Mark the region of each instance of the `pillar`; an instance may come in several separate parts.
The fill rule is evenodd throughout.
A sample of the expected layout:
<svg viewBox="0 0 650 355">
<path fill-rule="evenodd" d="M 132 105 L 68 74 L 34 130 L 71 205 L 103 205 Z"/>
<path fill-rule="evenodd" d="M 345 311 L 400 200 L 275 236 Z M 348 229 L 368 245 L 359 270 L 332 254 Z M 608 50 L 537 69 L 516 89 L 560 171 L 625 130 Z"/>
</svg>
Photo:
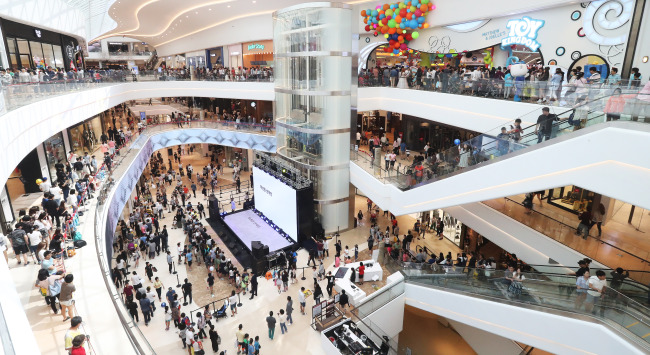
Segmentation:
<svg viewBox="0 0 650 355">
<path fill-rule="evenodd" d="M 319 2 L 299 4 L 274 13 L 275 85 L 275 100 L 274 115 L 276 122 L 277 153 L 311 179 L 314 186 L 314 206 L 326 233 L 352 228 L 351 193 L 349 173 L 351 126 L 352 117 L 356 117 L 356 79 L 352 80 L 357 61 L 354 56 L 352 36 L 352 10 L 348 4 Z"/>
</svg>

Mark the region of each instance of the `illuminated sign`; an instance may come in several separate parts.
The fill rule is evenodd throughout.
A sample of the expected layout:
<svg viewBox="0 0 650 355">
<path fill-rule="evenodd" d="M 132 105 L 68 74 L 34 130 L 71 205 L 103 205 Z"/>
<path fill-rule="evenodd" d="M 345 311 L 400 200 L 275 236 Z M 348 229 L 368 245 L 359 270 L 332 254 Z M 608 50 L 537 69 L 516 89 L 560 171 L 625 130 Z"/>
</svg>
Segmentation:
<svg viewBox="0 0 650 355">
<path fill-rule="evenodd" d="M 264 50 L 265 46 L 262 44 L 252 44 L 248 45 L 248 50 Z"/>
<path fill-rule="evenodd" d="M 501 45 L 504 48 L 513 45 L 522 45 L 528 48 L 532 51 L 536 51 L 540 48 L 541 44 L 536 40 L 539 30 L 546 22 L 542 20 L 535 20 L 525 16 L 521 19 L 517 20 L 509 20 L 506 26 L 509 31 L 508 36 L 502 40 Z"/>
<path fill-rule="evenodd" d="M 35 35 L 37 38 L 41 38 L 42 37 L 42 33 L 41 30 L 37 29 L 33 30 L 35 31 Z"/>
</svg>

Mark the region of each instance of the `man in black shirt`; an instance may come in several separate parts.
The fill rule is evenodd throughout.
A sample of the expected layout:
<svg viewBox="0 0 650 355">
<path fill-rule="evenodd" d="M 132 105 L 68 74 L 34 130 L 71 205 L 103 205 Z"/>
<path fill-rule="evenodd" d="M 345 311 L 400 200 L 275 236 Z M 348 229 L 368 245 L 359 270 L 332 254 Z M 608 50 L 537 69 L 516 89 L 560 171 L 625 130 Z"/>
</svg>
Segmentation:
<svg viewBox="0 0 650 355">
<path fill-rule="evenodd" d="M 257 291 L 258 285 L 257 274 L 254 272 L 253 271 L 250 278 L 251 286 L 251 295 L 250 299 L 253 299 L 255 295 L 256 297 L 257 295 Z"/>
<path fill-rule="evenodd" d="M 341 293 L 339 300 L 339 303 L 343 310 L 344 314 L 347 314 L 347 306 L 349 302 L 348 297 L 346 294 L 345 290 L 342 290 Z"/>
<path fill-rule="evenodd" d="M 188 295 L 190 300 L 190 304 L 192 301 L 192 284 L 190 283 L 189 282 L 187 278 L 185 278 L 184 283 L 181 288 L 182 288 L 184 302 L 183 305 L 186 306 L 188 305 L 187 299 Z"/>
<path fill-rule="evenodd" d="M 336 278 L 332 275 L 331 271 L 329 271 L 326 277 L 327 283 L 326 289 L 328 293 L 328 297 L 331 297 L 332 295 L 332 290 L 334 285 L 335 279 Z"/>
<path fill-rule="evenodd" d="M 554 114 L 550 114 L 550 110 L 547 106 L 542 109 L 542 114 L 538 118 L 535 130 L 535 132 L 538 136 L 538 143 L 540 143 L 544 140 L 548 140 L 551 138 L 552 128 L 553 123 L 558 117 Z"/>
</svg>

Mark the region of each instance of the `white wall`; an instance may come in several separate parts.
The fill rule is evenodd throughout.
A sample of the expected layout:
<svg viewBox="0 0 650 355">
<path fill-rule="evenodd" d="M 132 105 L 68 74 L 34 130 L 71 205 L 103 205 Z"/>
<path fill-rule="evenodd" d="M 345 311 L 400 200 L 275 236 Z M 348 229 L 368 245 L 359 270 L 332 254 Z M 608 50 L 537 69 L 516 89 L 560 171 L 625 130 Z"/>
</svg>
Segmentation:
<svg viewBox="0 0 650 355">
<path fill-rule="evenodd" d="M 431 313 L 439 315 L 453 321 L 469 325 L 506 338 L 515 340 L 552 353 L 561 354 L 643 354 L 644 352 L 634 347 L 618 333 L 598 323 L 583 320 L 578 317 L 569 317 L 512 305 L 490 301 L 483 299 L 407 283 L 406 288 L 406 304 Z"/>
<path fill-rule="evenodd" d="M 517 118 L 522 118 L 522 126 L 524 127 L 534 124 L 541 111 L 542 105 L 475 97 L 405 89 L 375 87 L 371 88 L 362 88 L 358 90 L 358 111 L 378 110 L 385 110 L 419 117 L 449 125 L 463 128 L 483 133 L 496 129 L 497 134 L 501 127 Z"/>
<path fill-rule="evenodd" d="M 392 185 L 383 184 L 353 162 L 350 169 L 352 183 L 384 210 L 389 210 L 396 215 L 400 215 L 441 208 L 574 184 L 598 193 L 648 209 L 650 208 L 650 194 L 638 193 L 647 190 L 647 182 L 650 177 L 650 157 L 646 154 L 650 133 L 650 127 L 644 123 L 626 122 L 609 122 L 592 126 L 542 144 L 513 153 L 507 159 L 491 161 L 480 166 L 471 167 L 462 173 L 407 191 L 402 191 Z"/>
<path fill-rule="evenodd" d="M 477 354 L 486 355 L 520 355 L 522 350 L 519 346 L 510 339 L 502 337 L 478 328 L 472 327 L 463 323 L 451 320 L 447 320 L 453 328 L 474 350 Z"/>
<path fill-rule="evenodd" d="M 157 52 L 159 56 L 166 56 L 222 46 L 226 46 L 230 44 L 272 39 L 273 27 L 271 12 L 267 12 L 256 16 L 252 16 L 234 20 L 179 39 L 165 44 L 160 44 L 156 45 Z"/>
<path fill-rule="evenodd" d="M 650 4 L 646 1 L 640 29 L 639 32 L 639 39 L 636 44 L 636 49 L 632 67 L 638 67 L 642 75 L 642 82 L 646 82 L 650 79 L 650 40 L 648 40 L 650 37 Z M 649 57 L 649 61 L 643 64 L 642 60 L 644 56 Z"/>
<path fill-rule="evenodd" d="M 34 25 L 36 27 L 70 35 L 81 39 L 85 39 L 87 35 L 86 23 L 87 19 L 86 15 L 81 11 L 69 5 L 65 1 L 59 0 L 49 0 L 45 1 L 41 0 L 0 0 L 0 17 L 6 18 L 17 22 Z"/>
</svg>

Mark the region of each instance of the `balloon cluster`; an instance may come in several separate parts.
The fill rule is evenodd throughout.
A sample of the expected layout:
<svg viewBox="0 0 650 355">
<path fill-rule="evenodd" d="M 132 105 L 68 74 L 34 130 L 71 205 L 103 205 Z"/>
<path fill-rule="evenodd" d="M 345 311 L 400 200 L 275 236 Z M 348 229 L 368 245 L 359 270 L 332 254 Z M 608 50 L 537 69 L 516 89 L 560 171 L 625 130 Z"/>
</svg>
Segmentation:
<svg viewBox="0 0 650 355">
<path fill-rule="evenodd" d="M 389 46 L 383 50 L 392 55 L 401 55 L 409 51 L 408 44 L 410 41 L 419 37 L 419 29 L 429 28 L 429 24 L 425 22 L 426 15 L 437 7 L 431 3 L 431 0 L 404 0 L 398 3 L 379 5 L 373 10 L 370 9 L 361 11 L 361 16 L 364 17 L 365 29 L 368 32 L 374 32 L 375 37 L 381 32 L 389 42 Z"/>
</svg>

